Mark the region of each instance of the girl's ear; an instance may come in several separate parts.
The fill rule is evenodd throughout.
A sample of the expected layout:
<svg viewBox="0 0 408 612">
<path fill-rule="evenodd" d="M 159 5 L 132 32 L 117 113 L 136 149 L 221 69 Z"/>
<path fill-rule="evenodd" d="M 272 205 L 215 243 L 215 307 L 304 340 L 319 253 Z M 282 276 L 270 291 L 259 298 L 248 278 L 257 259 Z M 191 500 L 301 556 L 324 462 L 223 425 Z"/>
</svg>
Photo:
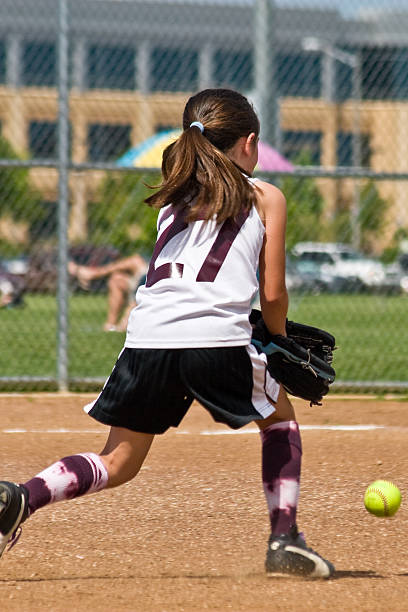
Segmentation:
<svg viewBox="0 0 408 612">
<path fill-rule="evenodd" d="M 244 149 L 247 154 L 251 154 L 258 140 L 258 138 L 254 132 L 251 132 L 247 137 L 245 141 Z"/>
</svg>

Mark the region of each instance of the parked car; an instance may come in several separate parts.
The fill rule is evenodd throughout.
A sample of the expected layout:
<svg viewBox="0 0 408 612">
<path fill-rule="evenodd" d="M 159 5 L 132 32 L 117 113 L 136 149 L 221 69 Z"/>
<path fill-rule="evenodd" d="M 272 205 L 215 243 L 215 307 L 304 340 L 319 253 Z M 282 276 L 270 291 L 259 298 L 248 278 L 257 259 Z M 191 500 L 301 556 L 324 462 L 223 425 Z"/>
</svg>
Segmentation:
<svg viewBox="0 0 408 612">
<path fill-rule="evenodd" d="M 295 261 L 291 258 L 287 257 L 286 262 L 286 286 L 289 291 L 295 291 L 302 290 L 303 281 L 302 277 L 297 268 Z"/>
<path fill-rule="evenodd" d="M 299 258 L 299 260 L 294 260 L 293 265 L 294 265 L 301 280 L 299 289 L 303 292 L 315 294 L 324 293 L 334 293 L 357 292 L 362 290 L 362 283 L 357 277 L 345 277 L 337 275 L 334 271 L 329 268 L 314 261 Z"/>
<path fill-rule="evenodd" d="M 292 250 L 293 255 L 297 258 L 298 262 L 311 262 L 319 266 L 322 274 L 327 274 L 338 279 L 346 281 L 345 285 L 355 289 L 360 288 L 380 288 L 384 285 L 386 277 L 386 272 L 382 263 L 377 259 L 367 257 L 347 245 L 340 243 L 301 242 L 296 244 Z"/>
<path fill-rule="evenodd" d="M 408 274 L 408 253 L 403 253 L 399 256 L 398 261 L 398 263 L 402 270 L 407 274 Z"/>
<path fill-rule="evenodd" d="M 408 271 L 404 270 L 404 269 L 398 261 L 394 263 L 385 266 L 385 279 L 383 287 L 385 292 L 398 294 L 399 293 L 408 293 Z"/>
</svg>

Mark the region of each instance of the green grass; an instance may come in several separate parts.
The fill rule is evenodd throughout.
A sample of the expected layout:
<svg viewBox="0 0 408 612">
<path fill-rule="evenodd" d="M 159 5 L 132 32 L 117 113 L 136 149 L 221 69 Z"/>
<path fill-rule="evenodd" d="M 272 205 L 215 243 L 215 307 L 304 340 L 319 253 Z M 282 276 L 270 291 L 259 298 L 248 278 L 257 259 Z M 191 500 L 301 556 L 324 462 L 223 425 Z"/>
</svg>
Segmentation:
<svg viewBox="0 0 408 612">
<path fill-rule="evenodd" d="M 57 306 L 55 297 L 44 295 L 30 295 L 25 298 L 25 306 L 0 311 L 0 377 L 7 377 L 55 377 L 57 368 L 56 354 L 57 350 Z M 106 314 L 107 301 L 105 295 L 75 295 L 70 298 L 69 309 L 69 377 L 107 377 L 123 345 L 125 333 L 108 333 L 101 331 Z"/>
<path fill-rule="evenodd" d="M 338 349 L 335 353 L 334 363 L 338 380 L 347 381 L 406 381 L 408 370 L 408 302 L 405 296 L 354 295 L 321 295 L 297 297 L 292 298 L 288 316 L 294 320 L 324 328 L 335 336 Z"/>
<path fill-rule="evenodd" d="M 404 297 L 369 296 L 321 295 L 317 296 L 292 296 L 289 317 L 294 320 L 325 328 L 335 335 L 338 348 L 334 362 L 338 381 L 403 381 L 407 379 L 408 365 L 408 300 Z M 56 324 L 57 312 L 55 297 L 40 295 L 28 295 L 25 300 L 25 307 L 0 310 L 0 377 L 56 377 L 57 328 Z M 69 377 L 74 378 L 107 378 L 124 342 L 124 334 L 102 332 L 102 326 L 106 313 L 107 302 L 105 295 L 79 295 L 70 297 L 69 320 Z"/>
</svg>

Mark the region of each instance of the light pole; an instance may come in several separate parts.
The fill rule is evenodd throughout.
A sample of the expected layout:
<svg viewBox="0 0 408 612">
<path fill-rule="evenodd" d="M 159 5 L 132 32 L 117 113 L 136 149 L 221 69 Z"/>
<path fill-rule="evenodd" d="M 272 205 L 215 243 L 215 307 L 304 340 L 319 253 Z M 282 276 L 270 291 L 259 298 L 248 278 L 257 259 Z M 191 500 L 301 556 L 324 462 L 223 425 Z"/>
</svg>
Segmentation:
<svg viewBox="0 0 408 612">
<path fill-rule="evenodd" d="M 323 91 L 325 96 L 328 101 L 333 101 L 334 84 L 333 67 L 333 59 L 349 66 L 352 70 L 352 88 L 353 110 L 352 141 L 352 162 L 354 168 L 360 168 L 362 155 L 361 146 L 361 131 L 360 108 L 362 95 L 361 88 L 361 65 L 358 53 L 352 53 L 344 51 L 323 40 L 316 37 L 307 37 L 302 40 L 302 47 L 305 51 L 312 52 L 321 52 L 325 60 L 325 70 L 323 86 Z M 353 205 L 351 211 L 352 236 L 353 246 L 359 250 L 361 240 L 359 219 L 360 199 L 360 187 L 359 178 L 354 178 L 354 190 Z"/>
</svg>

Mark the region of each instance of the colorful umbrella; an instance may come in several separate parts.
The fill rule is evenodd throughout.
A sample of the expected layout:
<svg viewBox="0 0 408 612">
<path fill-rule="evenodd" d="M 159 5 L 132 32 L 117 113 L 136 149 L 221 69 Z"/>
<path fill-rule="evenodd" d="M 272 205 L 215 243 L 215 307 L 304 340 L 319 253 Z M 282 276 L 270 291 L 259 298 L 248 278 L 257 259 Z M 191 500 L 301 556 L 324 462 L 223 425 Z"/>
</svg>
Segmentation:
<svg viewBox="0 0 408 612">
<path fill-rule="evenodd" d="M 116 162 L 119 166 L 149 168 L 161 168 L 162 154 L 164 149 L 178 138 L 181 132 L 177 128 L 159 132 L 128 151 L 121 157 Z M 293 165 L 275 149 L 261 140 L 258 147 L 258 163 L 255 170 L 269 172 L 289 172 L 293 171 Z"/>
</svg>

